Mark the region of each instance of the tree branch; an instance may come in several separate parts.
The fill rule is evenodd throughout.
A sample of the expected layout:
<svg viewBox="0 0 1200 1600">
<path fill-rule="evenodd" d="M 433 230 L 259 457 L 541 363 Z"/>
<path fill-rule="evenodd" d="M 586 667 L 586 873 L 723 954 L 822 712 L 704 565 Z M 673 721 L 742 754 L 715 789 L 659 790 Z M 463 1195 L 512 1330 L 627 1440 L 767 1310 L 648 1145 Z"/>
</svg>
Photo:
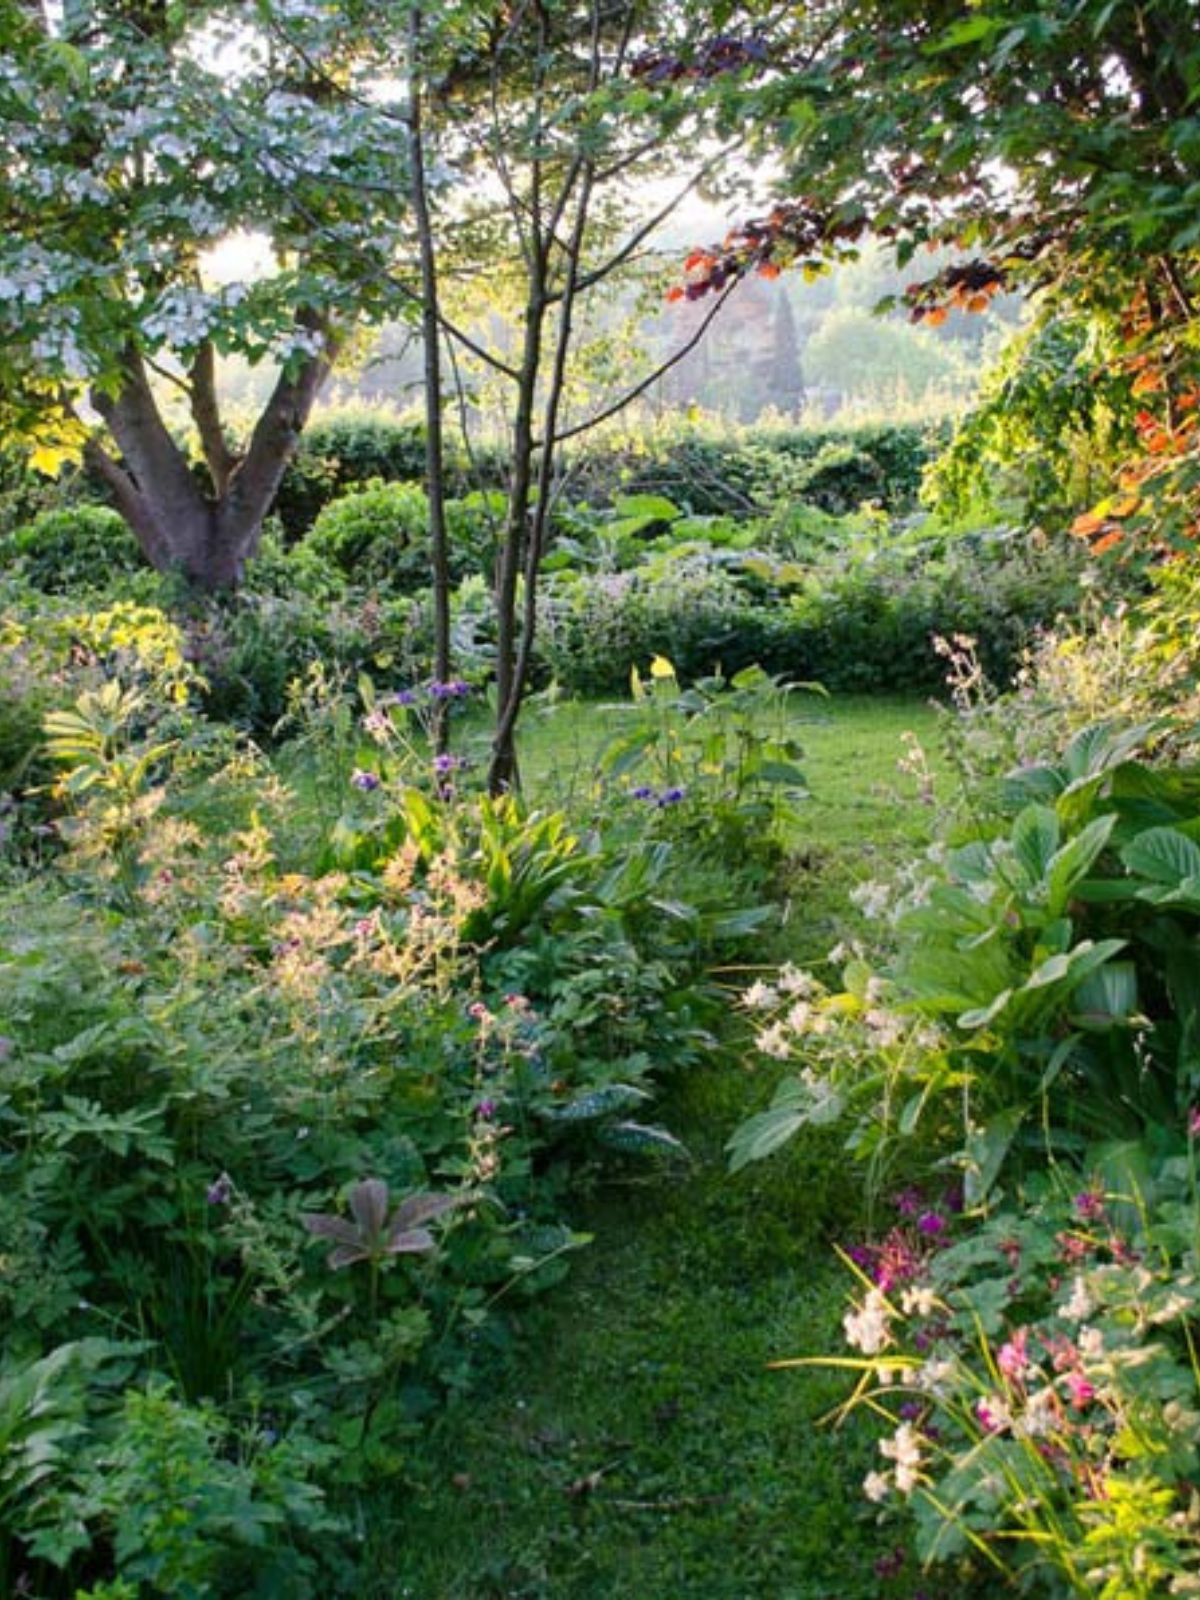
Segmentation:
<svg viewBox="0 0 1200 1600">
<path fill-rule="evenodd" d="M 217 498 L 223 497 L 239 459 L 230 448 L 222 425 L 216 386 L 216 363 L 215 350 L 211 340 L 205 340 L 196 353 L 190 372 L 189 403 L 192 416 L 198 431 L 204 456 Z"/>
<path fill-rule="evenodd" d="M 556 445 L 590 431 L 617 414 L 636 400 L 683 360 L 698 346 L 711 324 L 742 280 L 735 277 L 724 289 L 689 340 L 647 376 L 617 400 L 586 421 L 554 434 L 552 442 Z M 544 441 L 537 441 L 540 448 Z"/>
</svg>

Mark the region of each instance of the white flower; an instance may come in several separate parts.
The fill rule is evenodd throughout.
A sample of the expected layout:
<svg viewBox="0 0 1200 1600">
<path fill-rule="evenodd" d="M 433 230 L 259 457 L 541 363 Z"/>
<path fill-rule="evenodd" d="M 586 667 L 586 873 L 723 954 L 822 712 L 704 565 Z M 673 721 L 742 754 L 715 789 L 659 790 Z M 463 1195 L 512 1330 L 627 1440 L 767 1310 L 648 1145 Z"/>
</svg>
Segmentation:
<svg viewBox="0 0 1200 1600">
<path fill-rule="evenodd" d="M 936 1297 L 932 1289 L 925 1287 L 915 1288 L 911 1287 L 904 1290 L 901 1297 L 901 1308 L 906 1315 L 927 1317 L 932 1314 L 936 1306 Z"/>
<path fill-rule="evenodd" d="M 811 996 L 819 986 L 811 973 L 803 971 L 788 963 L 783 966 L 778 975 L 778 986 L 781 993 L 802 998 Z"/>
<path fill-rule="evenodd" d="M 873 1355 L 882 1350 L 889 1340 L 888 1309 L 884 1297 L 878 1289 L 871 1288 L 862 1306 L 847 1313 L 843 1320 L 843 1328 L 847 1342 L 867 1355 Z"/>
<path fill-rule="evenodd" d="M 1105 1354 L 1105 1343 L 1103 1334 L 1100 1330 L 1090 1327 L 1081 1327 L 1078 1339 L 1078 1348 L 1085 1361 L 1097 1362 L 1103 1359 Z"/>
<path fill-rule="evenodd" d="M 890 890 L 886 884 L 868 880 L 857 885 L 849 894 L 849 899 L 867 918 L 876 919 L 882 916 L 887 908 L 890 896 Z"/>
<path fill-rule="evenodd" d="M 756 1010 L 767 1010 L 779 1002 L 779 992 L 760 980 L 750 986 L 744 993 L 742 997 L 742 1003 L 747 1009 Z"/>
<path fill-rule="evenodd" d="M 812 1007 L 807 1001 L 799 1000 L 789 1010 L 786 1016 L 786 1024 L 795 1034 L 801 1034 L 808 1031 L 813 1015 Z"/>
<path fill-rule="evenodd" d="M 874 1503 L 878 1503 L 884 1500 L 890 1492 L 891 1485 L 888 1476 L 872 1470 L 863 1481 L 863 1490 L 867 1498 Z"/>
<path fill-rule="evenodd" d="M 778 1059 L 785 1059 L 790 1055 L 791 1045 L 787 1031 L 781 1023 L 775 1023 L 758 1034 L 755 1041 L 758 1049 L 765 1055 Z"/>
<path fill-rule="evenodd" d="M 1094 1311 L 1094 1303 L 1082 1275 L 1077 1274 L 1073 1279 L 1071 1293 L 1068 1299 L 1060 1309 L 1063 1317 L 1072 1321 L 1081 1322 Z"/>
<path fill-rule="evenodd" d="M 892 1438 L 881 1441 L 879 1447 L 880 1453 L 895 1463 L 895 1487 L 901 1494 L 909 1495 L 918 1484 L 921 1461 L 922 1438 L 912 1424 L 906 1422 L 901 1424 Z"/>
<path fill-rule="evenodd" d="M 951 1360 L 943 1358 L 930 1358 L 914 1375 L 913 1382 L 916 1387 L 928 1393 L 940 1396 L 945 1394 L 948 1381 L 954 1374 L 954 1364 Z"/>
<path fill-rule="evenodd" d="M 1050 1435 L 1059 1423 L 1059 1410 L 1053 1389 L 1048 1387 L 1030 1394 L 1023 1416 L 1014 1421 L 1013 1432 L 1016 1437 L 1041 1438 Z"/>
</svg>

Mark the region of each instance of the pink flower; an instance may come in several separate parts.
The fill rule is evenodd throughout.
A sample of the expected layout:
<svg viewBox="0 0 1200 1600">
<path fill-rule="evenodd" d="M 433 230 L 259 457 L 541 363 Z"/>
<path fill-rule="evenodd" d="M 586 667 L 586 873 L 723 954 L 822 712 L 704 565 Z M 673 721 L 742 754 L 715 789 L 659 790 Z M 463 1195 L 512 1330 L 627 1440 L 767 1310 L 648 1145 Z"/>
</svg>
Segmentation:
<svg viewBox="0 0 1200 1600">
<path fill-rule="evenodd" d="M 1192 1108 L 1189 1114 L 1188 1127 L 1189 1138 L 1200 1138 L 1200 1106 Z"/>
<path fill-rule="evenodd" d="M 1008 1341 L 1001 1346 L 997 1354 L 997 1367 L 1008 1378 L 1018 1380 L 1023 1377 L 1029 1365 L 1027 1345 L 1028 1337 L 1028 1329 L 1023 1327 L 1016 1331 Z"/>
<path fill-rule="evenodd" d="M 1094 1385 L 1081 1373 L 1077 1371 L 1072 1371 L 1067 1373 L 1065 1380 L 1070 1396 L 1072 1404 L 1078 1407 L 1086 1406 L 1095 1398 L 1096 1392 Z"/>
</svg>

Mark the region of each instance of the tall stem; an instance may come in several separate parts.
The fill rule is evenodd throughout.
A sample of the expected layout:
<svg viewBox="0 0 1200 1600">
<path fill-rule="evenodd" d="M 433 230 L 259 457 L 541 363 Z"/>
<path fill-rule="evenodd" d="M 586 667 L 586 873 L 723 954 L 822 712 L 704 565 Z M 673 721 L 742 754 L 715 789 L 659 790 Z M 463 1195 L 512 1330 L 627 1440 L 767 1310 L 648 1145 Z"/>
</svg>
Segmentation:
<svg viewBox="0 0 1200 1600">
<path fill-rule="evenodd" d="M 425 451 L 434 618 L 434 679 L 441 684 L 449 682 L 451 671 L 450 573 L 445 503 L 445 465 L 438 270 L 426 174 L 422 116 L 422 49 L 423 12 L 416 4 L 409 11 L 409 108 L 407 122 L 411 193 L 418 240 L 421 286 L 421 321 L 424 350 Z M 439 694 L 433 701 L 431 735 L 435 755 L 445 755 L 449 742 L 448 700 Z"/>
</svg>

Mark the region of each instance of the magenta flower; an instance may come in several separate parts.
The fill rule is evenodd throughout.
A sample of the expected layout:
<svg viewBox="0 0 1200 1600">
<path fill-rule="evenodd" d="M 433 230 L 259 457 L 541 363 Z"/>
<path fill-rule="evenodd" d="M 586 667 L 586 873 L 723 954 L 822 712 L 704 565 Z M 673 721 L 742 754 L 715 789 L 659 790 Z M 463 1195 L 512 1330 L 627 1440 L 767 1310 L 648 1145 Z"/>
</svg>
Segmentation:
<svg viewBox="0 0 1200 1600">
<path fill-rule="evenodd" d="M 1072 1404 L 1078 1407 L 1082 1407 L 1090 1403 L 1095 1398 L 1096 1392 L 1094 1385 L 1081 1373 L 1077 1371 L 1067 1373 L 1065 1380 L 1070 1396 Z"/>
<path fill-rule="evenodd" d="M 947 1225 L 946 1220 L 938 1211 L 930 1210 L 921 1214 L 917 1221 L 917 1230 L 928 1237 L 939 1237 L 945 1230 Z"/>
<path fill-rule="evenodd" d="M 378 774 L 369 770 L 355 769 L 350 780 L 353 786 L 364 792 L 372 792 L 380 787 L 381 780 Z"/>
<path fill-rule="evenodd" d="M 1188 1127 L 1189 1138 L 1200 1138 L 1200 1106 L 1192 1108 L 1189 1114 Z"/>
</svg>

